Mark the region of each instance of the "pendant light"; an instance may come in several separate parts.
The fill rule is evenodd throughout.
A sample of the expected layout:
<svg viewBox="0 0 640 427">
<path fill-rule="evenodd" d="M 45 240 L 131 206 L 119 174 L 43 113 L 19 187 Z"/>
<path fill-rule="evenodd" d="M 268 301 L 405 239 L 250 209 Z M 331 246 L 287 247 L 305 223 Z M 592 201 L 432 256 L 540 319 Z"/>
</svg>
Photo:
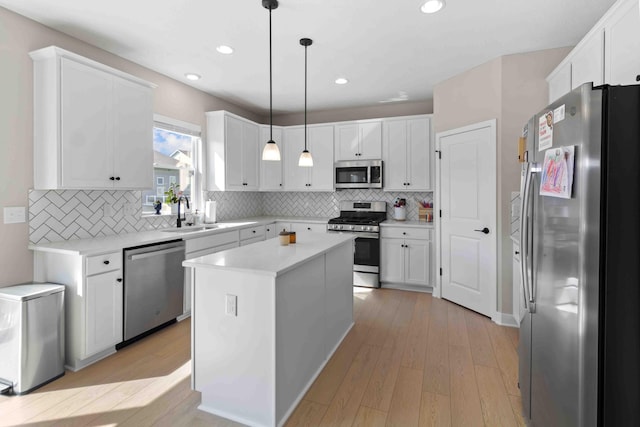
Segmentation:
<svg viewBox="0 0 640 427">
<path fill-rule="evenodd" d="M 278 0 L 262 0 L 263 7 L 269 10 L 269 59 L 270 101 L 270 139 L 265 145 L 262 155 L 262 160 L 273 161 L 281 161 L 280 152 L 277 145 L 273 139 L 273 117 L 272 94 L 273 90 L 272 77 L 272 41 L 271 18 L 271 10 L 278 8 Z"/>
<path fill-rule="evenodd" d="M 298 165 L 301 167 L 313 167 L 313 160 L 311 154 L 307 148 L 307 47 L 312 44 L 312 40 L 308 38 L 300 38 L 300 43 L 305 49 L 305 93 L 304 128 L 304 138 L 305 144 L 304 149 L 300 156 Z"/>
</svg>

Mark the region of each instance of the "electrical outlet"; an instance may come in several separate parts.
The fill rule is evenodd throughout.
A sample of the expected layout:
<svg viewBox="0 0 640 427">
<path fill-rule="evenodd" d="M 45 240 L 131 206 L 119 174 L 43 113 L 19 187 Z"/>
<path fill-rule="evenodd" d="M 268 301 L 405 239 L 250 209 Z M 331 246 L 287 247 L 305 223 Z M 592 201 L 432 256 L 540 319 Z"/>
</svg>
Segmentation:
<svg viewBox="0 0 640 427">
<path fill-rule="evenodd" d="M 4 207 L 4 224 L 21 223 L 26 222 L 26 207 Z"/>
<path fill-rule="evenodd" d="M 225 299 L 226 315 L 233 316 L 237 316 L 237 296 L 229 294 L 228 293 L 225 297 Z"/>
</svg>

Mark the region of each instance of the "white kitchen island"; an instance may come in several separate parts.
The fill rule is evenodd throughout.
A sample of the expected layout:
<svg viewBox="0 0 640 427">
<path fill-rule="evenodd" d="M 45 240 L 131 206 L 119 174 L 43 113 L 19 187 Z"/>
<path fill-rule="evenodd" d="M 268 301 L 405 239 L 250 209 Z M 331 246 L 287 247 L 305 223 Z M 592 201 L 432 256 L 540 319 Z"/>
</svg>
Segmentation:
<svg viewBox="0 0 640 427">
<path fill-rule="evenodd" d="M 184 261 L 183 265 L 194 269 L 195 277 L 192 300 L 192 387 L 203 395 L 200 409 L 252 426 L 280 426 L 285 422 L 353 324 L 353 236 L 340 234 L 300 233 L 296 244 L 280 246 L 277 238 L 254 244 Z"/>
</svg>

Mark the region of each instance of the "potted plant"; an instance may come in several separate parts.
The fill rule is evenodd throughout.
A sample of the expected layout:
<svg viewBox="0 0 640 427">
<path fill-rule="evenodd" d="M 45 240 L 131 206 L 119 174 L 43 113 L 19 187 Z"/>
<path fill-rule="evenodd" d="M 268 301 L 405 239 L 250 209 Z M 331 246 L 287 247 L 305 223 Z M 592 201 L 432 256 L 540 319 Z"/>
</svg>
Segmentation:
<svg viewBox="0 0 640 427">
<path fill-rule="evenodd" d="M 183 195 L 183 191 L 179 190 L 179 184 L 173 183 L 169 187 L 167 191 L 165 191 L 166 199 L 166 203 L 171 204 L 171 214 L 177 214 L 177 204 L 181 199 Z"/>
</svg>

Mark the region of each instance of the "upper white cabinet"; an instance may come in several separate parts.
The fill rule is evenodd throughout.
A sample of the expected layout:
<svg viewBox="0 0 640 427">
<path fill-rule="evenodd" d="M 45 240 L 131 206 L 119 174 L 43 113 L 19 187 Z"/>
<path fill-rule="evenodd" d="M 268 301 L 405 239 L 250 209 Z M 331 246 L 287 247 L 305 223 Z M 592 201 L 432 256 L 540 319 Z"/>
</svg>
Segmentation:
<svg viewBox="0 0 640 427">
<path fill-rule="evenodd" d="M 549 102 L 554 101 L 571 90 L 587 82 L 593 82 L 594 86 L 605 84 L 617 85 L 624 84 L 636 84 L 640 79 L 640 19 L 638 0 L 618 0 L 546 79 L 549 85 Z"/>
<path fill-rule="evenodd" d="M 382 120 L 351 122 L 342 124 L 340 123 L 335 125 L 335 161 L 350 160 L 381 159 L 382 151 Z"/>
<path fill-rule="evenodd" d="M 313 167 L 298 167 L 299 156 L 304 149 L 304 126 L 288 127 L 284 129 L 284 145 L 285 149 L 284 164 L 285 177 L 284 182 L 286 191 L 333 191 L 334 187 L 333 178 L 333 169 L 334 125 L 313 125 L 307 127 L 307 147 L 313 158 Z"/>
<path fill-rule="evenodd" d="M 230 190 L 245 191 L 257 191 L 259 187 L 258 177 L 259 165 L 258 161 L 259 145 L 259 126 L 255 123 L 225 111 L 206 112 L 207 120 L 207 175 L 208 189 L 220 191 Z"/>
<path fill-rule="evenodd" d="M 552 102 L 567 93 L 571 91 L 572 75 L 571 70 L 572 66 L 571 62 L 563 62 L 547 79 L 548 83 L 549 97 L 549 101 Z"/>
<path fill-rule="evenodd" d="M 589 34 L 577 48 L 572 51 L 571 66 L 571 88 L 573 89 L 587 82 L 593 82 L 594 86 L 602 85 L 604 81 L 604 31 L 600 30 Z"/>
<path fill-rule="evenodd" d="M 383 121 L 383 149 L 384 173 L 383 182 L 384 190 L 393 191 L 428 191 L 432 190 L 431 169 L 432 152 L 430 115 L 388 119 Z"/>
<path fill-rule="evenodd" d="M 284 170 L 285 152 L 283 140 L 283 133 L 282 128 L 273 126 L 273 138 L 279 148 L 281 157 L 281 161 L 270 161 L 260 160 L 260 191 L 280 191 L 284 189 Z M 258 146 L 258 155 L 261 160 L 261 151 L 266 143 L 271 137 L 269 125 L 260 125 L 260 138 Z"/>
<path fill-rule="evenodd" d="M 54 46 L 29 53 L 34 63 L 34 189 L 143 189 L 152 187 L 153 182 L 153 84 Z"/>
<path fill-rule="evenodd" d="M 627 1 L 616 10 L 605 24 L 606 41 L 605 48 L 605 81 L 625 85 L 638 83 L 640 79 L 640 22 L 639 1 Z"/>
</svg>

